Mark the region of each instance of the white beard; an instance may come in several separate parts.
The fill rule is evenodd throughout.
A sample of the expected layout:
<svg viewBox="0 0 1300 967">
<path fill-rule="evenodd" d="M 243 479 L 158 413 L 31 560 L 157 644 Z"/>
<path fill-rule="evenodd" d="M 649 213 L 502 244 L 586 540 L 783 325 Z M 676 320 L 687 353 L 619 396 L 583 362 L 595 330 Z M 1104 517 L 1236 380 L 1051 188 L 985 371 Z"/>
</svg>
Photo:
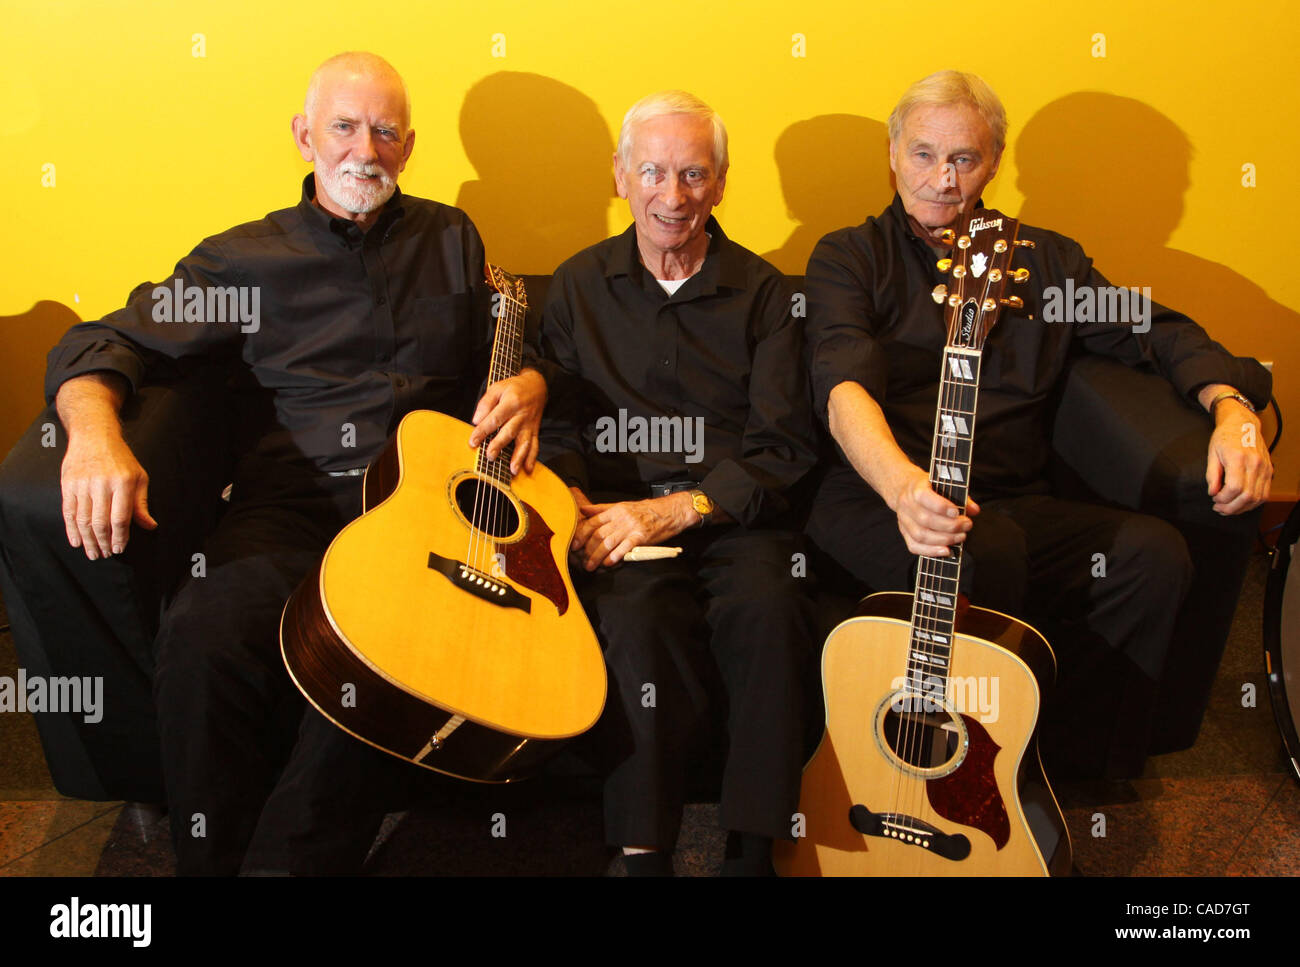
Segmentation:
<svg viewBox="0 0 1300 967">
<path fill-rule="evenodd" d="M 321 182 L 324 191 L 332 201 L 346 211 L 355 214 L 367 214 L 380 208 L 392 197 L 397 183 L 379 165 L 362 165 L 343 163 L 331 169 L 318 164 L 315 171 Z M 351 175 L 376 176 L 368 180 L 358 180 Z"/>
</svg>

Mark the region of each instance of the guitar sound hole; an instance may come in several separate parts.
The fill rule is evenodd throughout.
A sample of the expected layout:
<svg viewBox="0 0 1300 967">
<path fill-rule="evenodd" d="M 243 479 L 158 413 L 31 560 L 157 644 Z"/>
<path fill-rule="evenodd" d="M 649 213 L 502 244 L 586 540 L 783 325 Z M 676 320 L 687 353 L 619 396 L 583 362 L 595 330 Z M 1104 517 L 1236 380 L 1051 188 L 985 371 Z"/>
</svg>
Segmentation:
<svg viewBox="0 0 1300 967">
<path fill-rule="evenodd" d="M 453 489 L 453 498 L 464 517 L 474 527 L 495 539 L 505 539 L 515 534 L 520 528 L 520 517 L 513 501 L 505 492 L 482 478 L 468 476 L 456 483 Z"/>
<path fill-rule="evenodd" d="M 880 724 L 886 745 L 900 760 L 912 767 L 925 770 L 941 768 L 956 758 L 961 752 L 962 732 L 954 717 L 944 709 L 926 709 L 924 700 L 900 698 L 887 708 Z"/>
</svg>

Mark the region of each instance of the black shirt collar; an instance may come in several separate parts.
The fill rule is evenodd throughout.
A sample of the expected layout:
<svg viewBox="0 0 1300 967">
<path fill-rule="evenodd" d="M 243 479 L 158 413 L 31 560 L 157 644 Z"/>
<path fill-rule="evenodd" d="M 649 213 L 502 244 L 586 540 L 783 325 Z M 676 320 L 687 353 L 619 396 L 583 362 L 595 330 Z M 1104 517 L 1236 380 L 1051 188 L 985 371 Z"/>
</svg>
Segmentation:
<svg viewBox="0 0 1300 967">
<path fill-rule="evenodd" d="M 344 244 L 359 245 L 367 234 L 375 234 L 379 241 L 385 239 L 392 228 L 405 214 L 402 190 L 396 185 L 393 195 L 385 205 L 379 217 L 368 233 L 361 230 L 353 221 L 335 216 L 313 203 L 316 195 L 314 173 L 308 173 L 303 180 L 302 196 L 297 208 L 305 223 L 314 230 L 338 237 Z"/>
<path fill-rule="evenodd" d="M 742 290 L 745 285 L 745 270 L 736 248 L 725 235 L 716 219 L 710 215 L 704 229 L 710 238 L 705 260 L 699 272 L 687 282 L 698 281 L 703 293 L 714 292 L 719 286 Z M 655 289 L 662 291 L 641 261 L 636 234 L 636 226 L 634 222 L 619 238 L 612 257 L 604 268 L 606 277 L 626 275 L 635 280 L 644 280 L 643 285 L 648 288 L 652 283 Z"/>
</svg>

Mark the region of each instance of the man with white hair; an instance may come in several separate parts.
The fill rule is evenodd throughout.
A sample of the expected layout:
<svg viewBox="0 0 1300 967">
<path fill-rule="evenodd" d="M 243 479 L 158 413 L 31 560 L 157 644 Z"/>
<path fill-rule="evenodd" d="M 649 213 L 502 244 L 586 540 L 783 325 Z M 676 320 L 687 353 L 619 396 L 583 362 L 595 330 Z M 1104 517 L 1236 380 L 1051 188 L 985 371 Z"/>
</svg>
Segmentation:
<svg viewBox="0 0 1300 967">
<path fill-rule="evenodd" d="M 492 334 L 482 241 L 468 217 L 456 208 L 402 194 L 396 184 L 416 142 L 405 85 L 393 67 L 377 55 L 352 52 L 329 59 L 312 76 L 303 111 L 291 121 L 295 145 L 314 170 L 304 181 L 300 203 L 202 241 L 161 286 L 138 288 L 128 305 L 99 321 L 74 326 L 50 355 L 46 387 L 69 434 L 61 481 L 67 540 L 93 560 L 123 553 L 134 525 L 154 529 L 147 501 L 148 478 L 122 437 L 117 411 L 157 359 L 201 356 L 224 362 L 232 378 L 239 443 L 230 506 L 204 548 L 205 567 L 183 586 L 164 616 L 154 647 L 154 692 L 179 873 L 237 874 L 256 829 L 268 850 L 260 864 L 303 874 L 358 869 L 386 808 L 377 792 L 397 762 L 351 739 L 310 708 L 305 716 L 279 655 L 278 625 L 284 601 L 317 562 L 336 531 L 360 511 L 361 472 L 380 451 L 403 414 L 429 407 L 474 421 L 468 447 L 486 443 L 493 458 L 513 439 L 513 470 L 533 467 L 546 385 L 533 367 L 491 386 L 475 408 L 478 387 L 487 373 Z M 255 318 L 203 318 L 205 293 L 247 290 Z"/>
<path fill-rule="evenodd" d="M 1145 328 L 1097 319 L 1054 325 L 1044 307 L 1052 291 L 1103 291 L 1108 285 L 1076 242 L 1055 233 L 1022 225 L 1019 234 L 1037 247 L 1016 249 L 1012 266 L 1029 268 L 1029 284 L 1015 287 L 1026 308 L 1004 311 L 983 349 L 978 418 L 967 507 L 956 507 L 935 491 L 927 478 L 946 325 L 930 297 L 936 284 L 950 281 L 935 266 L 949 251 L 940 236 L 972 214 L 999 165 L 1006 137 L 1006 114 L 990 86 L 974 75 L 942 70 L 909 87 L 890 116 L 890 160 L 898 195 L 882 215 L 824 237 L 807 269 L 808 325 L 814 405 L 838 444 L 844 460 L 828 472 L 814 505 L 806 533 L 853 577 L 874 590 L 910 590 L 915 555 L 948 556 L 950 545 L 962 544 L 962 585 L 973 603 L 1016 615 L 1065 618 L 1091 646 L 1058 648 L 1057 734 L 1046 750 L 1077 776 L 1129 777 L 1141 772 L 1159 682 L 1175 619 L 1192 576 L 1184 539 L 1172 526 L 1154 517 L 1054 498 L 1047 483 L 1049 406 L 1072 352 L 1102 353 L 1131 365 L 1152 364 L 1180 393 L 1209 412 L 1216 425 L 1207 459 L 1207 500 L 1220 515 L 1242 514 L 1267 498 L 1272 468 L 1254 410 L 1269 401 L 1270 376 L 1255 360 L 1232 357 L 1188 318 L 1152 303 Z M 1105 580 L 1096 578 L 1097 554 L 1105 556 Z"/>
<path fill-rule="evenodd" d="M 633 226 L 569 259 L 556 271 L 543 312 L 543 347 L 568 375 L 551 406 L 556 418 L 543 426 L 543 457 L 573 488 L 581 516 L 572 548 L 588 575 L 578 588 L 603 645 L 613 686 L 599 732 L 615 746 L 605 790 L 606 841 L 624 849 L 629 874 L 668 875 L 681 817 L 687 764 L 696 758 L 712 679 L 720 673 L 728 705 L 729 752 L 723 778 L 720 822 L 730 833 L 725 873 L 768 873 L 772 837 L 790 838 L 802 756 L 802 688 L 813 650 L 813 619 L 802 587 L 803 555 L 788 520 L 789 492 L 814 462 L 806 377 L 799 365 L 801 334 L 785 281 L 770 265 L 726 237 L 711 212 L 722 199 L 728 173 L 727 133 L 718 115 L 693 95 L 671 90 L 645 98 L 626 114 L 613 162 L 617 191 L 630 204 Z M 630 563 L 642 548 L 666 543 L 682 548 L 681 557 Z"/>
</svg>

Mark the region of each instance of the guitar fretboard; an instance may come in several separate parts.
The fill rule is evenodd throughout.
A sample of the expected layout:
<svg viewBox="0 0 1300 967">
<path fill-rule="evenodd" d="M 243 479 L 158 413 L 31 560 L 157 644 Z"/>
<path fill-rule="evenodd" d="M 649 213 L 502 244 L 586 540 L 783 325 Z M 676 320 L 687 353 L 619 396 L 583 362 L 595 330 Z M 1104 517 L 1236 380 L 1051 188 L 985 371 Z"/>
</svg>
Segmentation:
<svg viewBox="0 0 1300 967">
<path fill-rule="evenodd" d="M 915 694 L 940 699 L 946 694 L 961 567 L 961 544 L 950 547 L 950 557 L 919 557 L 905 688 Z M 981 355 L 977 350 L 949 347 L 944 352 L 929 477 L 933 489 L 961 509 L 965 506 L 968 493 Z"/>
<path fill-rule="evenodd" d="M 498 316 L 488 376 L 489 384 L 518 375 L 521 366 L 525 309 L 522 303 L 509 292 L 502 291 L 496 304 Z M 505 446 L 495 461 L 486 458 L 487 447 L 486 442 L 478 451 L 476 469 L 499 483 L 507 485 L 511 482 L 510 463 L 514 446 L 513 441 Z"/>
</svg>

